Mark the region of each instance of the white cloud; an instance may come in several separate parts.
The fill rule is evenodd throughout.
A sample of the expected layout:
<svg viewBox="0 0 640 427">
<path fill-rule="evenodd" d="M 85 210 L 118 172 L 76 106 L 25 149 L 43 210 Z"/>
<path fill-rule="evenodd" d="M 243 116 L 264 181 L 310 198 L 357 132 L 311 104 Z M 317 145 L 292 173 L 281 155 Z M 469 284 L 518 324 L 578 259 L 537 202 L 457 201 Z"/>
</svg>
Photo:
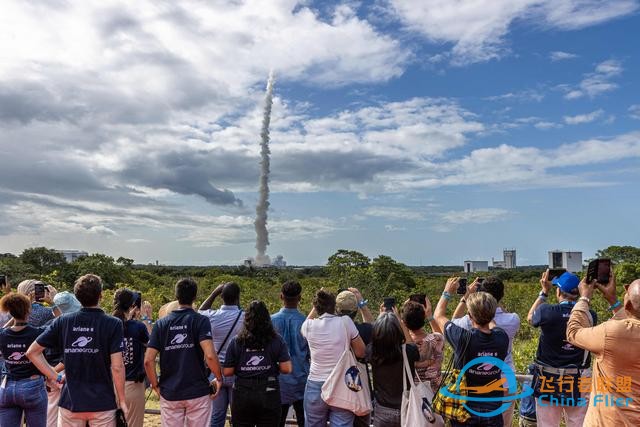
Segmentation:
<svg viewBox="0 0 640 427">
<path fill-rule="evenodd" d="M 485 224 L 493 222 L 499 222 L 505 220 L 513 213 L 507 210 L 499 208 L 478 208 L 474 209 L 467 209 L 458 211 L 454 210 L 448 211 L 440 214 L 440 221 L 431 227 L 434 231 L 441 232 L 450 232 L 457 226 L 465 224 Z"/>
<path fill-rule="evenodd" d="M 554 51 L 549 54 L 550 58 L 553 62 L 565 60 L 574 59 L 578 57 L 578 55 L 572 53 L 561 51 Z"/>
<path fill-rule="evenodd" d="M 398 207 L 370 207 L 364 210 L 364 215 L 372 217 L 379 217 L 388 219 L 407 220 L 421 220 L 425 219 L 424 213 L 419 211 Z"/>
<path fill-rule="evenodd" d="M 633 104 L 635 105 L 631 105 L 628 109 L 629 115 L 630 117 L 635 119 L 640 120 L 640 104 Z"/>
<path fill-rule="evenodd" d="M 407 27 L 422 34 L 434 43 L 448 43 L 453 44 L 450 57 L 453 64 L 459 65 L 496 59 L 504 55 L 509 49 L 506 37 L 512 24 L 517 21 L 539 27 L 547 27 L 563 30 L 573 30 L 593 25 L 634 12 L 639 5 L 633 0 L 612 0 L 605 2 L 589 0 L 479 0 L 469 1 L 429 0 L 418 1 L 410 0 L 390 0 L 393 10 Z"/>
<path fill-rule="evenodd" d="M 568 92 L 564 95 L 566 99 L 577 99 L 586 96 L 592 98 L 601 94 L 612 91 L 618 88 L 618 84 L 611 80 L 620 75 L 624 70 L 620 61 L 611 59 L 601 62 L 596 67 L 594 72 L 586 74 L 577 87 L 569 87 L 571 86 L 562 87 Z"/>
<path fill-rule="evenodd" d="M 545 130 L 564 127 L 563 126 L 563 125 L 558 123 L 546 121 L 541 121 L 534 124 L 534 127 L 538 129 Z"/>
<path fill-rule="evenodd" d="M 388 224 L 384 226 L 385 230 L 388 232 L 406 231 L 407 230 L 406 227 L 399 226 Z"/>
<path fill-rule="evenodd" d="M 605 113 L 601 108 L 590 113 L 583 114 L 572 116 L 564 116 L 564 122 L 569 125 L 574 125 L 588 123 L 592 122 L 597 119 L 601 117 Z"/>
</svg>

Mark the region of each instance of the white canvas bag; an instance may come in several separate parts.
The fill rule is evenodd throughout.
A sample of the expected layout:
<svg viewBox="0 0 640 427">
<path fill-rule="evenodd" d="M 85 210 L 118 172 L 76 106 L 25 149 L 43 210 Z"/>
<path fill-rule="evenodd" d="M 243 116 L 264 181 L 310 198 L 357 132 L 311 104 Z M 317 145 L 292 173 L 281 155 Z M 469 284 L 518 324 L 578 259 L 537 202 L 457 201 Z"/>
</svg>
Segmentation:
<svg viewBox="0 0 640 427">
<path fill-rule="evenodd" d="M 321 388 L 321 397 L 328 405 L 348 410 L 359 416 L 366 415 L 372 411 L 370 392 L 367 380 L 366 366 L 362 363 L 358 362 L 351 348 L 351 342 L 345 322 L 351 319 L 344 315 L 341 319 L 345 328 L 346 336 L 345 348 L 335 367 Z"/>
<path fill-rule="evenodd" d="M 433 412 L 432 405 L 434 394 L 429 383 L 422 382 L 418 376 L 418 382 L 415 382 L 410 368 L 406 352 L 406 345 L 402 346 L 404 368 L 403 381 L 403 392 L 401 410 L 401 427 L 430 427 L 435 426 L 440 427 L 444 426 L 444 420 L 440 415 Z M 411 387 L 408 391 L 406 378 L 409 378 Z"/>
</svg>

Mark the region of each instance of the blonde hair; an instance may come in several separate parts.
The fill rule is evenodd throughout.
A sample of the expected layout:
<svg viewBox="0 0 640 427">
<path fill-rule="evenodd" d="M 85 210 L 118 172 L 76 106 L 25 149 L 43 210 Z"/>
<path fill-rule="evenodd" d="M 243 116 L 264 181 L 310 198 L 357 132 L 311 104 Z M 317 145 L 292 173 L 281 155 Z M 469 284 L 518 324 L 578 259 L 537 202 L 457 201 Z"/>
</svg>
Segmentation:
<svg viewBox="0 0 640 427">
<path fill-rule="evenodd" d="M 497 301 L 492 295 L 486 292 L 477 292 L 470 295 L 467 299 L 467 306 L 470 317 L 479 325 L 482 326 L 489 324 L 494 317 L 497 307 Z"/>
</svg>

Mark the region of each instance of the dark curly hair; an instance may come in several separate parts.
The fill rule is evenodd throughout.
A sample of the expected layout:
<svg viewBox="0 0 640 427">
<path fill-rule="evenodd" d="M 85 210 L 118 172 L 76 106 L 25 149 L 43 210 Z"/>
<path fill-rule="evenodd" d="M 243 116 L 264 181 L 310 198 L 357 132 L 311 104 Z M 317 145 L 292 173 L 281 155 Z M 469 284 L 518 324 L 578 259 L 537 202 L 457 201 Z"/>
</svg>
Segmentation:
<svg viewBox="0 0 640 427">
<path fill-rule="evenodd" d="M 117 290 L 114 295 L 114 299 L 113 306 L 114 307 L 112 315 L 117 318 L 120 319 L 123 323 L 127 321 L 126 316 L 128 312 L 136 301 L 136 296 L 133 291 L 126 288 L 122 288 Z"/>
<path fill-rule="evenodd" d="M 489 276 L 485 280 L 481 285 L 479 290 L 484 291 L 490 294 L 495 298 L 497 302 L 500 302 L 504 295 L 504 285 L 501 279 L 495 276 Z"/>
<path fill-rule="evenodd" d="M 330 292 L 323 290 L 319 290 L 314 297 L 312 302 L 313 306 L 316 310 L 318 317 L 326 313 L 335 314 L 336 300 L 335 295 Z"/>
<path fill-rule="evenodd" d="M 236 339 L 240 344 L 246 348 L 255 349 L 260 349 L 265 347 L 272 339 L 277 336 L 272 324 L 270 314 L 264 302 L 255 300 L 250 303 L 245 315 L 243 326 L 238 334 Z"/>
<path fill-rule="evenodd" d="M 403 320 L 407 327 L 411 330 L 417 330 L 423 328 L 425 324 L 425 316 L 426 316 L 424 307 L 420 304 L 413 301 L 409 301 L 403 306 L 401 315 Z"/>
</svg>

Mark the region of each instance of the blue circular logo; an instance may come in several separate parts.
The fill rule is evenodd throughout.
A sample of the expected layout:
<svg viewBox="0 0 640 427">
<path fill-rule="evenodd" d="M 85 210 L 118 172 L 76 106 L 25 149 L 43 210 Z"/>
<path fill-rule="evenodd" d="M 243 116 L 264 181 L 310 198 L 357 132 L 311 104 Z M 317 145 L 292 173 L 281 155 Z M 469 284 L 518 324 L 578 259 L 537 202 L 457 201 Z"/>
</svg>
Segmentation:
<svg viewBox="0 0 640 427">
<path fill-rule="evenodd" d="M 455 391 L 460 394 L 460 384 L 463 376 L 469 368 L 478 365 L 482 365 L 477 369 L 483 369 L 487 370 L 494 366 L 500 368 L 505 377 L 509 394 L 496 397 L 481 397 L 460 395 L 451 393 L 446 386 L 441 388 L 439 392 L 445 396 L 457 400 L 479 402 L 504 402 L 500 407 L 495 410 L 488 412 L 478 412 L 473 410 L 464 402 L 464 408 L 472 414 L 482 417 L 492 417 L 501 414 L 510 408 L 512 401 L 533 395 L 533 389 L 526 384 L 518 395 L 513 393 L 517 393 L 517 382 L 515 374 L 509 365 L 497 358 L 488 356 L 484 356 L 473 359 L 465 365 L 460 372 L 455 384 Z M 501 391 L 506 390 L 502 386 L 503 381 L 496 381 L 496 386 L 501 388 L 491 388 L 491 383 L 482 387 L 478 387 L 476 393 L 479 394 L 500 390 Z M 485 389 L 486 391 L 480 390 Z"/>
</svg>

